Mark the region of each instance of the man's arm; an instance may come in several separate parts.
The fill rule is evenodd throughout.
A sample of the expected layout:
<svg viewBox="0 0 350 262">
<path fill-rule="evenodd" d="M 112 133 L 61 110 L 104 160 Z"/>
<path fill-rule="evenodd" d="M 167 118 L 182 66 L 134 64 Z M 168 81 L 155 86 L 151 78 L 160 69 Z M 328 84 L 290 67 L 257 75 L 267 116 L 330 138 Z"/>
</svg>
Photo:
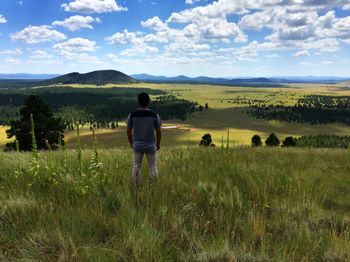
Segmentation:
<svg viewBox="0 0 350 262">
<path fill-rule="evenodd" d="M 157 128 L 156 131 L 157 146 L 157 150 L 161 149 L 160 148 L 161 138 L 161 128 Z"/>
<path fill-rule="evenodd" d="M 132 146 L 132 129 L 131 128 L 127 128 L 127 132 L 128 140 L 130 144 L 131 148 Z"/>
</svg>

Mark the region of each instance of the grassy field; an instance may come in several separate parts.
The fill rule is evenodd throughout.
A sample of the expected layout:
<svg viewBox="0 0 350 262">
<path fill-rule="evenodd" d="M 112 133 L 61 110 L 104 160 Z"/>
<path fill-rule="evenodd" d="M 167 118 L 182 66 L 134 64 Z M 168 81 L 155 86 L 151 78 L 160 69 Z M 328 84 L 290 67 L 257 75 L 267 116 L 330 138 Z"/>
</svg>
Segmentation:
<svg viewBox="0 0 350 262">
<path fill-rule="evenodd" d="M 264 140 L 271 132 L 275 132 L 281 139 L 291 135 L 295 136 L 324 134 L 345 135 L 350 135 L 350 127 L 341 124 L 319 125 L 315 125 L 291 123 L 283 123 L 271 121 L 259 120 L 245 114 L 243 109 L 238 105 L 230 102 L 234 99 L 254 99 L 264 101 L 270 104 L 284 103 L 286 105 L 294 105 L 297 99 L 305 95 L 315 94 L 326 95 L 343 95 L 350 96 L 350 89 L 346 88 L 346 85 L 294 84 L 284 88 L 256 88 L 182 84 L 152 84 L 142 83 L 122 86 L 119 88 L 141 87 L 164 90 L 179 97 L 195 101 L 202 105 L 208 103 L 210 109 L 196 113 L 186 121 L 174 120 L 169 122 L 165 122 L 165 125 L 174 125 L 179 127 L 177 129 L 169 130 L 164 130 L 163 142 L 163 146 L 168 147 L 178 146 L 183 147 L 189 145 L 197 145 L 205 133 L 209 133 L 213 136 L 213 141 L 216 145 L 221 146 L 222 138 L 226 139 L 228 130 L 230 130 L 230 143 L 237 145 L 249 145 L 252 136 L 256 134 L 260 135 Z M 124 123 L 120 123 L 121 128 L 115 131 L 109 130 L 98 130 L 97 133 L 101 146 L 105 148 L 115 148 L 127 146 Z M 87 127 L 82 135 L 82 144 L 88 148 L 91 147 L 91 133 Z M 76 132 L 67 132 L 66 137 L 70 148 L 74 147 L 76 140 Z M 0 127 L 0 145 L 5 143 L 4 127 Z M 79 85 L 71 85 L 76 88 L 96 87 L 97 86 Z M 107 88 L 114 87 L 114 85 L 107 85 L 99 88 Z"/>
<path fill-rule="evenodd" d="M 344 89 L 342 85 L 327 85 L 305 84 L 292 85 L 285 88 L 256 88 L 182 84 L 143 84 L 124 85 L 123 87 L 143 87 L 164 90 L 177 96 L 197 102 L 202 105 L 208 103 L 210 109 L 197 113 L 186 121 L 173 121 L 164 124 L 169 125 L 178 125 L 180 128 L 173 130 L 164 130 L 163 146 L 178 146 L 197 145 L 205 133 L 209 133 L 213 136 L 213 141 L 216 145 L 221 146 L 223 137 L 226 145 L 227 130 L 230 130 L 230 144 L 241 145 L 249 145 L 253 135 L 258 134 L 265 140 L 270 132 L 275 132 L 282 139 L 291 135 L 295 136 L 324 134 L 345 135 L 350 135 L 350 127 L 341 124 L 317 125 L 290 123 L 283 123 L 271 121 L 259 120 L 245 114 L 242 108 L 229 102 L 236 98 L 247 99 L 256 99 L 268 102 L 270 104 L 277 104 L 282 102 L 286 105 L 294 105 L 297 99 L 305 95 L 315 94 L 326 95 L 350 95 L 350 90 Z M 109 148 L 127 146 L 123 124 L 124 123 L 120 123 L 121 128 L 116 131 L 104 130 L 98 131 L 98 137 L 104 147 Z M 87 131 L 82 138 L 82 143 L 88 147 L 91 145 L 91 132 Z M 75 144 L 76 134 L 72 132 L 67 135 L 68 141 L 73 145 Z M 82 88 L 90 86 L 73 85 L 77 88 Z M 111 85 L 103 87 L 106 88 L 113 87 Z"/>
<path fill-rule="evenodd" d="M 2 169 L 0 176 L 0 261 L 7 261 L 312 261 L 350 261 L 350 179 L 347 152 L 340 150 L 329 150 L 237 147 L 229 150 L 212 149 L 167 149 L 160 151 L 159 160 L 160 180 L 155 184 L 150 184 L 147 178 L 147 170 L 143 169 L 144 179 L 143 186 L 137 191 L 131 186 L 131 152 L 118 149 L 102 150 L 97 158 L 91 158 L 93 151 L 83 151 L 82 163 L 78 161 L 76 152 L 72 150 L 64 152 L 41 153 L 39 161 L 33 161 L 31 154 L 1 153 Z"/>
</svg>

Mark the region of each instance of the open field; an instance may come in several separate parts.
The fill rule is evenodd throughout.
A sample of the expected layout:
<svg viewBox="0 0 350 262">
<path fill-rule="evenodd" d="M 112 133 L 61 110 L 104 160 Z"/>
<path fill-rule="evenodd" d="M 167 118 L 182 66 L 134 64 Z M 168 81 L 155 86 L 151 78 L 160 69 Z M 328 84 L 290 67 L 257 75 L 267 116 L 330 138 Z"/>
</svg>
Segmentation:
<svg viewBox="0 0 350 262">
<path fill-rule="evenodd" d="M 350 135 L 350 128 L 342 124 L 314 125 L 259 120 L 245 114 L 242 105 L 232 103 L 233 99 L 252 100 L 256 100 L 263 101 L 269 104 L 275 104 L 282 103 L 286 105 L 292 105 L 301 97 L 312 94 L 339 96 L 350 96 L 350 89 L 345 88 L 347 85 L 295 84 L 291 85 L 285 88 L 261 88 L 239 87 L 181 84 L 155 84 L 141 83 L 121 86 L 120 88 L 149 88 L 166 91 L 180 98 L 196 101 L 203 106 L 208 103 L 209 109 L 196 113 L 186 121 L 176 120 L 165 122 L 165 125 L 174 125 L 180 128 L 169 130 L 165 130 L 163 138 L 163 146 L 180 146 L 197 145 L 205 133 L 209 133 L 213 136 L 213 141 L 216 145 L 221 146 L 223 136 L 226 144 L 227 130 L 230 130 L 230 144 L 241 145 L 248 145 L 252 136 L 256 134 L 260 135 L 264 140 L 270 132 L 274 132 L 282 139 L 287 136 L 316 135 L 321 134 Z M 116 147 L 127 146 L 125 135 L 124 123 L 120 123 L 121 128 L 117 130 L 97 130 L 97 136 L 101 142 L 101 146 L 105 148 L 112 148 Z M 82 144 L 89 148 L 91 144 L 91 133 L 87 127 L 82 136 Z M 75 132 L 68 132 L 66 136 L 69 146 L 72 147 L 76 144 L 76 136 Z M 0 128 L 0 143 L 4 144 L 4 128 Z M 72 87 L 78 88 L 97 87 L 87 85 L 72 85 Z M 108 88 L 115 87 L 115 85 L 107 85 L 98 88 Z"/>
<path fill-rule="evenodd" d="M 350 95 L 350 90 L 343 90 L 340 85 L 294 84 L 287 88 L 261 88 L 235 87 L 204 85 L 178 84 L 138 84 L 126 85 L 123 87 L 143 87 L 164 90 L 186 99 L 197 102 L 202 105 L 208 103 L 210 109 L 197 113 L 185 122 L 180 121 L 165 123 L 169 125 L 179 125 L 181 129 L 168 131 L 164 131 L 164 146 L 176 146 L 197 145 L 205 133 L 210 133 L 215 144 L 221 146 L 223 136 L 226 145 L 227 130 L 230 130 L 230 144 L 241 145 L 248 145 L 252 136 L 258 133 L 264 140 L 270 132 L 275 132 L 281 139 L 291 135 L 296 136 L 325 134 L 346 135 L 350 135 L 350 127 L 340 124 L 318 125 L 279 122 L 260 120 L 253 118 L 242 112 L 244 110 L 238 106 L 228 102 L 235 98 L 256 99 L 266 101 L 271 104 L 276 104 L 282 102 L 288 105 L 293 105 L 297 99 L 305 95 L 315 94 L 324 95 Z M 121 128 L 118 131 L 98 132 L 98 137 L 100 141 L 109 141 L 109 143 L 100 143 L 106 147 L 127 146 L 125 139 L 125 129 Z M 91 145 L 91 132 L 87 132 L 82 138 L 83 144 Z M 75 145 L 75 133 L 71 133 L 67 137 Z M 77 88 L 82 88 L 90 86 L 73 85 Z M 104 86 L 107 88 L 113 86 Z"/>
<path fill-rule="evenodd" d="M 19 163 L 15 153 L 0 153 L 2 164 L 0 195 L 0 261 L 24 260 L 45 261 L 288 261 L 348 261 L 350 257 L 349 233 L 350 223 L 350 179 L 346 151 L 334 150 L 263 148 L 257 149 L 239 147 L 230 150 L 210 149 L 167 149 L 160 151 L 160 179 L 156 185 L 150 185 L 145 175 L 143 187 L 136 193 L 131 187 L 131 151 L 115 150 L 102 150 L 98 160 L 103 164 L 99 169 L 90 158 L 93 151 L 84 151 L 81 174 L 75 151 L 47 153 L 41 153 L 38 170 L 31 165 L 31 154 L 21 154 Z"/>
</svg>

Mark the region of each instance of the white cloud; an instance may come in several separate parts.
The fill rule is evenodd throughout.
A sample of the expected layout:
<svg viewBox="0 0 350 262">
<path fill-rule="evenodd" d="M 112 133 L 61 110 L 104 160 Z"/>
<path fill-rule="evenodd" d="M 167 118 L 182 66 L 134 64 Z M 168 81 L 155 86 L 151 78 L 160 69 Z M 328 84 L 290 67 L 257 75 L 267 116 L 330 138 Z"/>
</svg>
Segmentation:
<svg viewBox="0 0 350 262">
<path fill-rule="evenodd" d="M 72 2 L 63 4 L 61 6 L 65 11 L 70 12 L 91 13 L 106 13 L 110 12 L 127 11 L 127 8 L 118 5 L 116 1 L 114 0 L 73 0 Z"/>
<path fill-rule="evenodd" d="M 236 12 L 236 9 L 238 1 L 219 0 L 219 1 L 213 3 L 206 6 L 202 6 L 191 9 L 188 9 L 178 13 L 174 13 L 167 19 L 167 23 L 180 23 L 187 24 L 184 30 L 188 30 L 184 34 L 191 37 L 197 37 L 201 40 L 220 40 L 228 43 L 232 38 L 236 42 L 247 42 L 247 37 L 234 22 L 228 22 L 227 15 Z M 244 10 L 239 8 L 240 12 Z"/>
<path fill-rule="evenodd" d="M 0 51 L 0 55 L 19 55 L 23 54 L 22 49 L 18 48 L 10 50 L 6 50 Z"/>
<path fill-rule="evenodd" d="M 96 50 L 96 43 L 97 42 L 82 38 L 73 38 L 61 43 L 55 44 L 53 47 L 54 50 L 58 52 L 63 56 L 67 58 L 71 58 L 78 55 L 80 53 L 92 52 Z"/>
<path fill-rule="evenodd" d="M 147 55 L 152 53 L 156 53 L 160 50 L 158 48 L 150 46 L 146 44 L 138 44 L 140 45 L 135 45 L 132 47 L 125 50 L 120 53 L 121 56 L 132 56 Z"/>
<path fill-rule="evenodd" d="M 299 51 L 293 54 L 293 56 L 297 57 L 306 56 L 310 56 L 310 54 L 308 50 L 302 50 L 300 51 Z"/>
<path fill-rule="evenodd" d="M 101 20 L 98 18 L 94 19 L 93 17 L 89 16 L 84 16 L 76 15 L 68 18 L 63 21 L 54 21 L 52 24 L 52 25 L 57 26 L 61 26 L 66 28 L 71 31 L 76 31 L 82 28 L 94 29 L 92 28 L 94 27 L 90 24 L 94 22 L 101 23 Z"/>
<path fill-rule="evenodd" d="M 168 25 L 163 22 L 158 16 L 156 16 L 152 18 L 147 20 L 148 21 L 142 21 L 141 24 L 144 27 L 150 28 L 156 31 L 165 31 L 169 29 Z"/>
<path fill-rule="evenodd" d="M 7 19 L 2 15 L 0 13 L 0 24 L 2 24 L 7 23 Z"/>
<path fill-rule="evenodd" d="M 305 66 L 315 66 L 315 64 L 310 62 L 302 61 L 304 62 L 300 62 L 300 65 Z"/>
<path fill-rule="evenodd" d="M 46 25 L 40 26 L 32 26 L 30 25 L 21 31 L 11 35 L 10 38 L 13 40 L 19 40 L 23 41 L 28 44 L 37 44 L 43 42 L 59 41 L 64 40 L 67 38 L 65 35 L 55 30 L 51 29 L 51 27 Z"/>
<path fill-rule="evenodd" d="M 325 61 L 321 61 L 321 65 L 331 65 L 335 64 L 335 62 L 330 60 L 323 60 Z"/>
<path fill-rule="evenodd" d="M 276 54 L 269 54 L 267 55 L 266 56 L 266 57 L 271 58 L 280 58 L 283 56 Z"/>
<path fill-rule="evenodd" d="M 281 47 L 276 43 L 268 42 L 260 43 L 256 41 L 252 41 L 249 45 L 241 47 L 242 48 L 235 49 L 233 53 L 236 59 L 239 60 L 251 61 L 255 61 L 258 56 L 259 52 L 264 51 L 268 51 L 281 49 Z"/>
<path fill-rule="evenodd" d="M 340 41 L 346 44 L 350 44 L 350 37 L 349 39 L 344 39 Z"/>
<path fill-rule="evenodd" d="M 5 62 L 5 63 L 13 65 L 17 65 L 22 64 L 22 61 L 19 59 L 14 58 L 10 57 L 9 57 L 4 60 Z"/>
<path fill-rule="evenodd" d="M 111 36 L 104 39 L 109 43 L 112 44 L 126 44 L 130 43 L 134 44 L 138 44 L 142 43 L 142 40 L 138 37 L 136 33 L 132 32 L 129 32 L 126 28 L 122 33 L 118 32 Z"/>
<path fill-rule="evenodd" d="M 185 42 L 181 41 L 183 42 L 176 42 L 169 45 L 166 49 L 168 52 L 172 52 L 174 53 L 178 52 L 197 51 L 209 50 L 210 48 L 210 46 L 206 44 L 196 44 L 192 42 Z"/>
<path fill-rule="evenodd" d="M 347 3 L 344 7 L 343 5 L 343 10 L 350 10 L 350 3 L 348 5 Z"/>
<path fill-rule="evenodd" d="M 22 6 L 24 3 L 23 1 L 18 1 L 15 3 Z"/>
<path fill-rule="evenodd" d="M 55 57 L 53 55 L 48 53 L 47 51 L 43 50 L 35 50 L 35 52 L 34 50 L 30 56 L 30 58 L 41 59 L 51 59 Z"/>
<path fill-rule="evenodd" d="M 191 4 L 191 5 L 197 2 L 200 2 L 202 0 L 186 0 L 186 2 L 185 0 L 186 4 Z"/>
</svg>

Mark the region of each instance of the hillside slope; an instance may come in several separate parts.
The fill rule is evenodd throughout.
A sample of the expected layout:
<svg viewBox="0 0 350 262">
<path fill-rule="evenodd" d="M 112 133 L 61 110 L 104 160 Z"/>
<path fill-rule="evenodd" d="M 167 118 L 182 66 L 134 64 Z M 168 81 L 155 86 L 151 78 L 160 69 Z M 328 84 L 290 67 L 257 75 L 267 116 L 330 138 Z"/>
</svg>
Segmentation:
<svg viewBox="0 0 350 262">
<path fill-rule="evenodd" d="M 162 149 L 159 153 L 159 180 L 155 185 L 148 182 L 148 172 L 145 167 L 143 186 L 136 191 L 131 184 L 132 150 L 102 150 L 92 158 L 93 151 L 83 151 L 82 162 L 78 162 L 78 154 L 73 150 L 40 154 L 39 172 L 34 171 L 31 154 L 21 154 L 18 162 L 16 154 L 0 153 L 2 163 L 0 197 L 0 261 L 350 261 L 349 229 L 350 225 L 350 191 L 348 186 L 350 182 L 346 151 L 334 150 L 251 148 L 236 148 L 229 150 L 211 148 L 197 149 Z"/>
<path fill-rule="evenodd" d="M 120 84 L 137 83 L 137 80 L 121 72 L 113 70 L 103 70 L 99 71 L 95 71 L 88 73 L 84 74 L 76 73 L 78 72 L 71 73 L 57 77 L 52 79 L 39 82 L 40 85 L 68 84 L 86 84 L 95 85 L 116 84 Z"/>
</svg>

